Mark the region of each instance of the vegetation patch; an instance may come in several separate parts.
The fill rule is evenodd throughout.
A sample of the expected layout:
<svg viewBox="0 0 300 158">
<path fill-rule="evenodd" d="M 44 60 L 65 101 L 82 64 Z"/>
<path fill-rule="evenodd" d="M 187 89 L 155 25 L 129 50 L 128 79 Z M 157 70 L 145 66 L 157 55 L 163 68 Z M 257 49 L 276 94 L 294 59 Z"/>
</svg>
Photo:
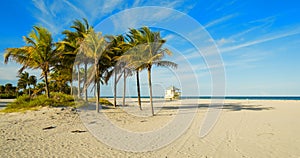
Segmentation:
<svg viewBox="0 0 300 158">
<path fill-rule="evenodd" d="M 41 107 L 49 106 L 49 107 L 68 106 L 75 106 L 74 100 L 73 96 L 61 93 L 51 93 L 51 97 L 49 98 L 48 99 L 46 95 L 41 95 L 34 97 L 29 97 L 29 95 L 23 95 L 19 97 L 13 102 L 8 104 L 7 107 L 1 112 L 13 112 L 31 110 L 36 110 L 40 108 Z"/>
<path fill-rule="evenodd" d="M 113 105 L 108 99 L 104 98 L 100 98 L 99 101 L 100 104 L 104 105 L 113 106 Z M 96 98 L 92 98 L 88 99 L 89 101 L 90 102 L 96 102 Z"/>
</svg>

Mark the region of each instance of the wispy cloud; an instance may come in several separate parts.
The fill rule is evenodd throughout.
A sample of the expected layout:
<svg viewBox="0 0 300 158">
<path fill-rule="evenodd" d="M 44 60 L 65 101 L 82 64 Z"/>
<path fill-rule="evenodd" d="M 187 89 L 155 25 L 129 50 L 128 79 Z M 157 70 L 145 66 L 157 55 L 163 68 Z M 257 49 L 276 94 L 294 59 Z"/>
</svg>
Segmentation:
<svg viewBox="0 0 300 158">
<path fill-rule="evenodd" d="M 79 8 L 73 4 L 68 1 L 69 0 L 64 0 L 65 3 L 75 10 L 75 12 L 79 13 L 80 16 L 85 17 L 86 17 L 86 14 Z"/>
<path fill-rule="evenodd" d="M 237 16 L 239 14 L 229 14 L 231 15 L 227 15 L 218 19 L 214 20 L 210 22 L 203 26 L 206 28 L 207 28 L 220 24 L 233 18 Z"/>
<path fill-rule="evenodd" d="M 258 31 L 254 33 L 257 34 L 262 34 L 259 32 L 262 32 L 272 26 L 276 19 L 276 16 L 269 16 L 269 17 L 258 19 L 242 24 L 242 25 L 246 26 L 246 29 L 240 31 L 231 35 L 232 36 L 226 37 L 222 37 L 221 39 L 217 40 L 215 40 L 218 46 L 222 46 L 226 44 L 232 44 L 238 42 L 245 39 L 246 35 L 254 31 Z"/>
<path fill-rule="evenodd" d="M 236 0 L 232 0 L 232 1 L 225 3 L 222 5 L 220 6 L 222 7 L 217 8 L 216 11 L 220 11 L 229 7 L 233 5 L 238 1 Z"/>
<path fill-rule="evenodd" d="M 117 7 L 121 7 L 122 3 L 122 0 L 106 0 L 104 3 L 103 7 L 102 5 L 102 10 L 101 12 L 105 14 L 110 13 L 115 10 L 120 8 Z"/>
<path fill-rule="evenodd" d="M 246 47 L 252 46 L 255 45 L 266 42 L 287 37 L 295 35 L 300 34 L 300 29 L 297 29 L 295 30 L 282 33 L 277 33 L 274 35 L 270 35 L 266 37 L 251 41 L 237 45 L 227 47 L 223 48 L 221 48 L 221 51 L 222 53 L 232 51 Z"/>
<path fill-rule="evenodd" d="M 222 46 L 226 44 L 231 44 L 236 42 L 240 40 L 241 39 L 237 39 L 240 38 L 245 35 L 257 29 L 261 28 L 261 26 L 256 26 L 258 27 L 252 27 L 248 29 L 242 31 L 230 36 L 231 37 L 225 38 L 224 37 L 218 40 L 216 40 L 216 43 L 219 47 Z"/>
<path fill-rule="evenodd" d="M 35 10 L 31 10 L 34 16 L 38 21 L 42 25 L 46 27 L 51 30 L 51 32 L 55 35 L 59 34 L 63 29 L 67 29 L 72 21 L 76 19 L 87 18 L 92 25 L 96 20 L 103 18 L 112 12 L 118 9 L 122 9 L 121 4 L 126 4 L 119 0 L 91 1 L 81 1 L 73 0 L 55 1 L 33 0 L 33 3 L 35 7 Z"/>
<path fill-rule="evenodd" d="M 50 29 L 55 36 L 65 29 L 69 27 L 71 22 L 75 19 L 87 18 L 92 26 L 96 22 L 98 22 L 111 14 L 111 13 L 134 7 L 143 6 L 158 6 L 167 7 L 175 9 L 179 9 L 183 10 L 189 6 L 192 6 L 195 2 L 191 1 L 177 0 L 173 1 L 167 0 L 163 1 L 157 0 L 152 1 L 136 0 L 132 3 L 129 3 L 125 1 L 117 0 L 90 0 L 88 1 L 74 0 L 52 1 L 46 0 L 33 0 L 32 2 L 36 9 L 32 10 L 33 15 L 38 21 L 38 23 Z M 138 22 L 134 19 L 137 17 L 128 17 L 124 16 L 120 20 L 125 23 L 125 21 L 130 22 L 129 26 L 133 26 Z M 165 18 L 168 16 L 168 13 L 157 12 L 155 15 L 156 17 Z M 140 17 L 142 15 L 136 15 Z"/>
</svg>

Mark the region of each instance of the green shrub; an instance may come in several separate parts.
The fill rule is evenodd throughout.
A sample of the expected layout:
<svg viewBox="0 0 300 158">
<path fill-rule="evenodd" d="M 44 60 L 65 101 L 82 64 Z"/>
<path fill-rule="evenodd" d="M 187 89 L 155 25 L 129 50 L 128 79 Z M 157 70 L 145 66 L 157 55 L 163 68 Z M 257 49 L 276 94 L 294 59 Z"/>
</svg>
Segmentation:
<svg viewBox="0 0 300 158">
<path fill-rule="evenodd" d="M 6 108 L 6 110 L 15 109 L 30 109 L 36 107 L 41 107 L 50 106 L 54 107 L 61 106 L 73 106 L 75 105 L 73 96 L 65 94 L 59 93 L 51 93 L 51 98 L 47 98 L 46 95 L 41 95 L 34 97 L 30 98 L 28 95 L 24 95 L 20 96 L 13 102 L 8 104 Z"/>
<path fill-rule="evenodd" d="M 54 92 L 56 93 L 51 93 L 51 96 L 53 103 L 51 106 L 75 106 L 74 99 L 75 98 L 71 95 L 60 93 L 58 93 Z"/>
<path fill-rule="evenodd" d="M 100 98 L 99 103 L 104 105 L 108 105 L 112 106 L 113 104 L 111 102 L 104 98 Z"/>
<path fill-rule="evenodd" d="M 105 98 L 100 98 L 99 101 L 100 104 L 112 106 L 113 105 L 110 101 Z M 89 98 L 89 100 L 88 98 L 89 102 L 96 102 L 96 98 Z"/>
</svg>

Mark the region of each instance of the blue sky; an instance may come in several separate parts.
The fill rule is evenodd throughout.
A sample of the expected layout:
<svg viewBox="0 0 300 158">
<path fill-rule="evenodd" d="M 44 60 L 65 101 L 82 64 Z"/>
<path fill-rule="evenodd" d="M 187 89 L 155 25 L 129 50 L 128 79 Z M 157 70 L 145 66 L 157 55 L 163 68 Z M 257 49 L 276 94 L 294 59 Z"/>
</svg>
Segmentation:
<svg viewBox="0 0 300 158">
<path fill-rule="evenodd" d="M 186 30 L 189 24 L 183 23 L 178 27 L 179 31 L 190 33 L 189 39 L 181 38 L 178 34 L 162 30 L 162 35 L 168 40 L 167 45 L 175 54 L 168 59 L 177 62 L 180 66 L 175 70 L 157 68 L 153 69 L 153 82 L 155 86 L 154 90 L 159 96 L 167 86 L 174 85 L 180 87 L 185 95 L 211 95 L 213 84 L 211 80 L 214 71 L 212 67 L 218 67 L 224 65 L 225 75 L 226 95 L 300 95 L 300 52 L 300 2 L 293 0 L 282 1 L 278 0 L 267 1 L 249 0 L 202 0 L 195 2 L 191 0 L 186 1 L 180 0 L 154 0 L 150 1 L 140 0 L 129 1 L 113 0 L 94 0 L 86 1 L 76 0 L 46 1 L 36 0 L 30 1 L 8 0 L 2 2 L 0 8 L 2 23 L 0 30 L 0 85 L 9 82 L 16 83 L 16 77 L 19 66 L 11 61 L 8 65 L 3 65 L 3 55 L 5 48 L 24 46 L 22 36 L 27 35 L 31 30 L 33 25 L 40 25 L 50 29 L 56 41 L 62 38 L 60 34 L 64 29 L 68 29 L 74 19 L 86 17 L 97 30 L 107 33 L 114 33 L 107 31 L 111 28 L 103 24 L 104 21 L 118 13 L 122 13 L 111 20 L 115 32 L 121 33 L 126 28 L 147 24 L 147 19 L 142 19 L 147 13 L 140 11 L 133 15 L 121 12 L 126 9 L 145 6 L 159 6 L 177 10 L 191 17 L 204 27 L 198 27 L 206 31 L 211 37 L 211 41 L 215 43 L 223 60 L 223 63 L 212 65 L 205 64 L 205 59 L 188 40 L 200 41 L 203 36 L 194 30 Z M 169 26 L 179 17 L 174 16 L 167 11 L 160 11 L 151 22 L 171 21 Z M 135 91 L 134 77 L 128 79 L 128 93 L 134 95 Z M 145 71 L 141 75 L 142 80 L 143 94 L 147 96 L 147 84 L 146 75 Z M 111 84 L 103 88 L 103 95 L 112 95 Z M 38 70 L 28 72 L 39 74 Z"/>
</svg>

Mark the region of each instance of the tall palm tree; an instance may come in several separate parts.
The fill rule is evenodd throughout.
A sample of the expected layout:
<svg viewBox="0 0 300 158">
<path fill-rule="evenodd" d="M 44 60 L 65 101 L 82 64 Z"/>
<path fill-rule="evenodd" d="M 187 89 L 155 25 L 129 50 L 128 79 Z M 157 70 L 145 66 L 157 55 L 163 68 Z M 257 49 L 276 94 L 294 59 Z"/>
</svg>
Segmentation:
<svg viewBox="0 0 300 158">
<path fill-rule="evenodd" d="M 162 39 L 160 35 L 160 32 L 153 32 L 147 27 L 142 27 L 142 28 L 134 32 L 135 36 L 134 37 L 140 43 L 137 47 L 138 50 L 140 55 L 144 57 L 140 59 L 142 60 L 136 61 L 136 65 L 140 65 L 139 68 L 146 68 L 148 72 L 149 96 L 150 94 L 150 103 L 152 114 L 153 116 L 154 114 L 153 101 L 152 95 L 152 91 L 151 70 L 153 66 L 153 65 L 160 66 L 164 66 L 176 68 L 177 64 L 173 62 L 165 60 L 162 58 L 166 55 L 164 54 L 171 55 L 172 55 L 172 52 L 166 48 L 162 47 L 166 40 Z"/>
<path fill-rule="evenodd" d="M 72 37 L 70 37 L 66 35 L 65 39 L 56 43 L 57 47 L 57 51 L 62 52 L 59 54 L 61 54 L 59 58 L 59 62 L 56 63 L 53 70 L 54 72 L 54 74 L 64 74 L 64 79 L 65 81 L 70 83 L 70 94 L 73 95 L 73 88 L 72 75 L 74 70 L 73 68 L 76 55 L 74 51 L 76 46 L 75 40 L 72 40 Z"/>
<path fill-rule="evenodd" d="M 146 43 L 143 41 L 142 34 L 142 33 L 136 29 L 130 29 L 129 33 L 126 35 L 127 39 L 126 39 L 129 43 L 131 47 L 130 51 L 127 52 L 125 56 L 124 54 L 124 59 L 125 57 L 128 64 L 129 62 L 130 67 L 132 67 L 135 69 L 136 75 L 137 89 L 138 103 L 140 110 L 142 110 L 141 101 L 141 95 L 139 77 L 139 72 L 143 69 L 141 65 L 140 64 L 136 64 L 136 61 L 138 61 L 142 60 L 144 54 L 140 53 L 140 49 L 137 47 L 141 44 Z"/>
<path fill-rule="evenodd" d="M 123 90 L 123 104 L 121 105 L 125 106 L 126 92 L 126 81 L 127 77 L 132 75 L 132 69 L 127 67 L 126 68 L 126 64 L 123 68 L 123 76 L 124 82 L 123 87 L 124 85 Z"/>
<path fill-rule="evenodd" d="M 117 85 L 117 84 L 119 80 L 123 73 L 125 73 L 124 69 L 125 63 L 122 61 L 120 59 L 125 52 L 130 48 L 130 46 L 128 43 L 127 44 L 123 35 L 119 35 L 117 36 L 108 36 L 109 40 L 110 40 L 109 45 L 109 49 L 108 49 L 113 57 L 111 58 L 113 59 L 112 62 L 114 73 L 114 105 L 116 108 Z M 118 75 L 119 73 L 119 77 Z M 125 77 L 125 74 L 124 75 Z"/>
<path fill-rule="evenodd" d="M 80 20 L 77 19 L 73 21 L 73 25 L 69 27 L 75 30 L 75 31 L 66 30 L 62 33 L 66 36 L 63 41 L 59 42 L 60 50 L 64 51 L 64 54 L 66 58 L 66 60 L 70 60 L 70 58 L 72 62 L 69 67 L 70 69 L 71 75 L 73 71 L 73 66 L 75 63 L 78 73 L 80 70 L 80 64 L 83 62 L 84 64 L 84 86 L 87 79 L 87 66 L 89 62 L 91 62 L 89 58 L 85 57 L 87 56 L 82 57 L 83 61 L 82 60 L 78 59 L 80 58 L 79 49 L 81 43 L 82 43 L 92 27 L 88 23 L 87 19 L 83 18 L 84 19 Z M 81 81 L 80 83 L 81 78 L 80 73 L 77 74 L 78 86 L 78 97 L 80 97 L 80 87 Z M 85 102 L 88 98 L 87 93 L 87 88 L 84 93 L 85 97 Z M 75 58 L 77 58 L 76 62 Z"/>
<path fill-rule="evenodd" d="M 82 43 L 89 33 L 92 27 L 89 24 L 87 20 L 88 19 L 83 18 L 83 21 L 77 20 L 74 21 L 72 26 L 70 27 L 76 30 L 76 39 L 78 48 L 79 48 L 81 43 Z M 84 65 L 84 84 L 83 84 L 84 86 L 87 80 L 87 66 L 90 61 L 90 59 L 85 56 L 83 61 Z M 87 92 L 87 88 L 85 88 L 84 94 L 85 98 L 86 103 L 88 100 Z M 80 88 L 78 90 L 79 94 L 80 94 Z M 77 81 L 79 82 L 79 87 L 80 87 L 80 82 L 81 81 Z M 79 78 L 78 79 L 81 77 L 78 75 Z M 79 72 L 78 74 L 80 74 Z"/>
<path fill-rule="evenodd" d="M 123 54 L 123 55 L 118 58 L 119 63 L 121 66 L 119 67 L 122 67 L 122 71 L 125 80 L 129 74 L 130 76 L 134 73 L 132 72 L 136 72 L 137 82 L 138 101 L 138 103 L 140 110 L 142 110 L 140 96 L 140 92 L 139 75 L 139 71 L 143 70 L 142 69 L 141 64 L 142 63 L 138 62 L 143 60 L 143 55 L 140 51 L 139 46 L 131 47 L 134 46 L 130 44 L 129 48 L 131 48 Z M 123 94 L 125 94 L 125 90 L 126 88 L 124 86 L 124 90 Z M 123 105 L 125 104 L 124 101 L 125 102 L 123 98 Z M 126 83 L 126 79 L 125 81 L 124 79 L 124 83 Z M 126 84 L 123 85 L 126 86 Z M 123 97 L 124 99 L 124 96 Z"/>
<path fill-rule="evenodd" d="M 85 84 L 84 89 L 85 90 L 87 89 L 88 85 L 92 83 L 93 82 L 95 83 L 96 99 L 96 111 L 99 112 L 99 106 L 100 90 L 100 86 L 101 78 L 106 71 L 107 73 L 107 65 L 104 65 L 108 63 L 107 60 L 111 60 L 111 57 L 107 55 L 108 50 L 107 52 L 108 43 L 107 42 L 100 32 L 96 33 L 92 28 L 89 33 L 81 44 L 80 49 L 81 52 L 84 52 L 84 54 L 87 58 L 91 58 L 94 59 L 92 75 L 91 73 L 90 77 Z"/>
<path fill-rule="evenodd" d="M 42 27 L 36 26 L 34 26 L 32 32 L 29 33 L 28 37 L 25 36 L 23 37 L 27 45 L 20 48 L 7 48 L 5 54 L 4 53 L 5 61 L 6 64 L 9 60 L 11 58 L 22 65 L 22 67 L 19 71 L 21 74 L 23 70 L 27 68 L 35 69 L 39 69 L 43 70 L 41 75 L 45 80 L 45 86 L 46 94 L 49 99 L 50 96 L 48 76 L 53 63 L 55 63 L 58 55 L 53 49 L 54 45 L 51 34 L 47 29 Z"/>
</svg>

